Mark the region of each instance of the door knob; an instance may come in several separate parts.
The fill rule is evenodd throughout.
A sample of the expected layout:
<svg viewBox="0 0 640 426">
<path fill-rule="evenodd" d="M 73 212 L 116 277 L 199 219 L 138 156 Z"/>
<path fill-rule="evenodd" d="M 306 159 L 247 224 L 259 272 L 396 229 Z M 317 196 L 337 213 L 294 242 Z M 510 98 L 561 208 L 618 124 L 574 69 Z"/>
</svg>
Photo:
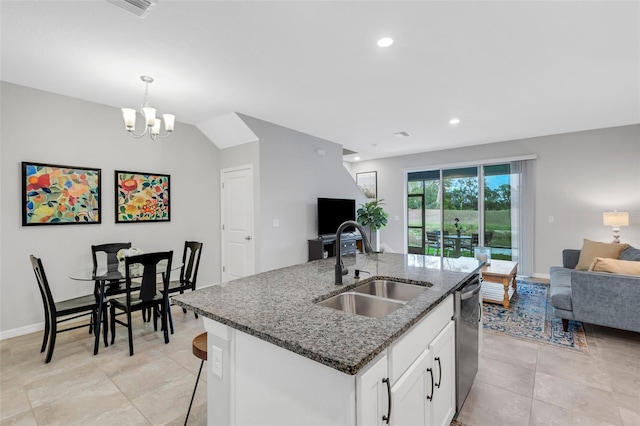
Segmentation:
<svg viewBox="0 0 640 426">
<path fill-rule="evenodd" d="M 250 236 L 246 236 L 245 239 L 246 240 L 248 241 L 252 239 L 252 237 Z"/>
</svg>

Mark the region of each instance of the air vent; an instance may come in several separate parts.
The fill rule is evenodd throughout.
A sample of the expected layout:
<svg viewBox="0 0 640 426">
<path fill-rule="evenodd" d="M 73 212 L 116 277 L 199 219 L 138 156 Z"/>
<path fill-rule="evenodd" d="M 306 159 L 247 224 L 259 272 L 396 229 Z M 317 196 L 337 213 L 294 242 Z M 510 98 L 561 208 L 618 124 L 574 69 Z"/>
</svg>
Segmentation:
<svg viewBox="0 0 640 426">
<path fill-rule="evenodd" d="M 139 17 L 144 18 L 149 11 L 154 5 L 153 3 L 147 0 L 106 0 L 106 1 L 115 5 L 134 14 Z"/>
<path fill-rule="evenodd" d="M 395 136 L 401 138 L 405 138 L 411 136 L 408 132 L 403 131 L 401 132 L 395 133 Z"/>
</svg>

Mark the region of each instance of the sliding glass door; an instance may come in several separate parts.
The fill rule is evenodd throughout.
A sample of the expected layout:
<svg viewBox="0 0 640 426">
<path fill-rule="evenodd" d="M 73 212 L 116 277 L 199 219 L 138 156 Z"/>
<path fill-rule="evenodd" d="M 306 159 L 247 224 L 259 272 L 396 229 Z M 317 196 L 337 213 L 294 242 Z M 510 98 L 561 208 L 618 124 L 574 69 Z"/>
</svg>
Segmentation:
<svg viewBox="0 0 640 426">
<path fill-rule="evenodd" d="M 444 255 L 448 257 L 473 256 L 473 247 L 479 245 L 478 238 L 479 221 L 478 212 L 479 201 L 478 174 L 478 167 L 470 167 L 468 168 L 451 169 L 442 171 L 443 193 L 443 203 L 442 207 L 443 221 L 443 243 L 446 249 Z"/>
<path fill-rule="evenodd" d="M 498 165 L 484 166 L 484 245 L 492 248 L 492 258 L 506 260 L 512 260 L 512 219 L 512 211 L 511 188 L 516 184 L 512 180 L 510 164 L 502 164 Z"/>
<path fill-rule="evenodd" d="M 493 165 L 414 172 L 408 174 L 407 195 L 408 252 L 449 257 L 472 257 L 475 246 L 492 247 L 492 258 L 511 260 L 511 231 L 512 223 L 511 190 L 514 183 L 510 173 L 510 164 Z"/>
</svg>

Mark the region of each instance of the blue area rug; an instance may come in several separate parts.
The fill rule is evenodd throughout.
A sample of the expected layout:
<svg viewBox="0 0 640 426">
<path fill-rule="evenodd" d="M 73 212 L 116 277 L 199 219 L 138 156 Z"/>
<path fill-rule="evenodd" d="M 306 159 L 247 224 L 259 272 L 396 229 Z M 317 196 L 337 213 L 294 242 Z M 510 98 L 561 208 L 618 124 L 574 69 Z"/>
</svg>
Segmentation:
<svg viewBox="0 0 640 426">
<path fill-rule="evenodd" d="M 562 328 L 562 321 L 558 318 L 554 318 L 552 308 L 549 299 L 549 285 L 517 280 L 517 292 L 512 297 L 509 310 L 498 304 L 483 302 L 483 331 L 506 334 L 515 338 L 581 352 L 588 354 L 587 344 L 584 329 L 581 322 L 569 321 L 568 331 L 565 333 Z"/>
</svg>

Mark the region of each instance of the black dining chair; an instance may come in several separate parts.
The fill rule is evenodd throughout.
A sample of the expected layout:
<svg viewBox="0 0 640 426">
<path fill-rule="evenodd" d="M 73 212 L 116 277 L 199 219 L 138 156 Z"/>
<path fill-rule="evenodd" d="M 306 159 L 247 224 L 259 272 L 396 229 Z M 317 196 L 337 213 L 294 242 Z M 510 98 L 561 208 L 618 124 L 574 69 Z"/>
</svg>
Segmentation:
<svg viewBox="0 0 640 426">
<path fill-rule="evenodd" d="M 130 356 L 134 354 L 131 313 L 137 311 L 145 312 L 149 307 L 154 311 L 154 327 L 157 331 L 157 318 L 161 316 L 162 328 L 164 335 L 165 344 L 169 342 L 167 321 L 169 307 L 168 290 L 173 252 L 169 251 L 130 256 L 125 258 L 125 296 L 117 298 L 110 299 L 111 345 L 115 342 L 116 324 L 127 326 Z M 137 283 L 132 284 L 131 267 L 143 268 L 141 274 L 142 278 L 139 288 Z M 156 284 L 156 277 L 157 273 L 162 273 L 162 291 L 158 291 Z M 116 318 L 116 308 L 126 313 L 126 322 Z"/>
<path fill-rule="evenodd" d="M 117 268 L 118 263 L 117 254 L 119 250 L 131 248 L 131 242 L 126 243 L 110 243 L 91 246 L 93 265 L 94 270 L 103 265 L 98 260 L 98 256 L 102 254 L 106 255 L 106 263 L 104 266 Z M 110 280 L 107 284 L 105 296 L 124 294 L 124 288 L 120 285 L 124 283 L 124 280 Z"/>
<path fill-rule="evenodd" d="M 461 250 L 465 250 L 469 251 L 472 257 L 473 257 L 474 246 L 475 247 L 479 245 L 479 234 L 477 233 L 472 233 L 471 235 L 471 239 L 463 240 L 461 242 L 461 247 L 460 245 Z"/>
<path fill-rule="evenodd" d="M 185 241 L 184 248 L 179 280 L 170 280 L 168 290 L 168 294 L 178 293 L 182 294 L 188 290 L 194 291 L 196 288 L 197 277 L 201 255 L 203 243 L 191 241 Z M 169 311 L 169 320 L 171 333 L 173 334 L 173 321 L 171 311 Z M 198 318 L 198 314 L 194 313 L 195 317 Z M 187 309 L 182 309 L 185 314 Z"/>
<path fill-rule="evenodd" d="M 54 301 L 41 259 L 31 255 L 30 260 L 36 277 L 43 302 L 45 314 L 45 324 L 43 341 L 40 353 L 44 352 L 48 345 L 45 363 L 50 363 L 55 346 L 57 333 L 68 331 L 89 326 L 89 333 L 93 332 L 97 317 L 98 309 L 98 303 L 95 294 L 88 295 L 57 302 Z M 58 330 L 58 324 L 79 318 L 90 314 L 91 318 L 89 324 L 83 324 Z M 107 328 L 106 315 L 103 315 L 105 334 Z"/>
</svg>

